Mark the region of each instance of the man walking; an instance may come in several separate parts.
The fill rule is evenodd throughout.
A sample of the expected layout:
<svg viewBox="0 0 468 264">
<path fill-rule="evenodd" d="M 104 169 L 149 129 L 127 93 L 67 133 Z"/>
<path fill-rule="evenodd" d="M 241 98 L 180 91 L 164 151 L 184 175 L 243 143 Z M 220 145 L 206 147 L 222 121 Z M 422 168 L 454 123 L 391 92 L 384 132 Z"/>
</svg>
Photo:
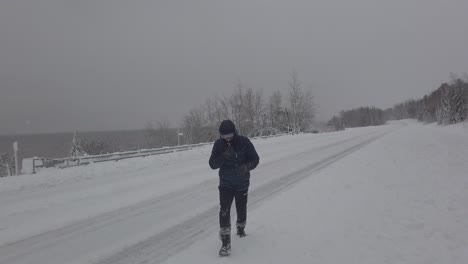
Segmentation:
<svg viewBox="0 0 468 264">
<path fill-rule="evenodd" d="M 241 237 L 246 236 L 245 230 L 247 214 L 247 204 L 248 190 L 250 183 L 250 171 L 256 168 L 259 163 L 259 157 L 251 141 L 246 137 L 238 135 L 235 125 L 231 120 L 223 120 L 219 128 L 220 139 L 216 140 L 213 147 L 211 156 L 209 160 L 209 164 L 212 169 L 219 169 L 219 186 L 220 210 L 219 214 L 220 230 L 220 237 L 222 242 L 222 246 L 219 252 L 219 256 L 227 256 L 230 254 L 231 242 L 230 238 L 231 228 L 230 210 L 233 200 L 235 199 L 237 215 L 237 220 L 236 224 L 237 230 L 237 234 Z"/>
</svg>

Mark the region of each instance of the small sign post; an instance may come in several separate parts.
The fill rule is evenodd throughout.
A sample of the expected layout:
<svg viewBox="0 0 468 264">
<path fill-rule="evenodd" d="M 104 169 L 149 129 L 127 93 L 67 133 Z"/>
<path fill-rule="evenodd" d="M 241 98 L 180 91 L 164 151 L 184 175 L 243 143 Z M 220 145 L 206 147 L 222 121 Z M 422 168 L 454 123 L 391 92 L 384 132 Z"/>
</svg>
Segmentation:
<svg viewBox="0 0 468 264">
<path fill-rule="evenodd" d="M 177 133 L 178 135 L 178 146 L 180 146 L 180 136 L 183 136 L 183 133 L 180 133 L 179 128 L 178 129 Z"/>
<path fill-rule="evenodd" d="M 16 140 L 13 144 L 14 153 L 15 161 L 15 175 L 18 176 L 19 176 L 19 169 L 18 162 L 19 164 L 18 157 L 18 143 Z"/>
</svg>

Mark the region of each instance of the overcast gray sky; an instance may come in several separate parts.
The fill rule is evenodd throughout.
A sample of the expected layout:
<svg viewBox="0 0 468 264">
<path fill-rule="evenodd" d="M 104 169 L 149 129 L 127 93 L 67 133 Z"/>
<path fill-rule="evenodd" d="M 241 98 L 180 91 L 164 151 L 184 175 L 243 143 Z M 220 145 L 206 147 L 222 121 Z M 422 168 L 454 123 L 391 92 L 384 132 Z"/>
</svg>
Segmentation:
<svg viewBox="0 0 468 264">
<path fill-rule="evenodd" d="M 420 97 L 434 89 L 442 82 L 449 80 L 449 73 L 463 74 L 468 71 L 468 0 L 353 0 L 287 0 L 124 0 L 0 0 L 0 134 L 27 133 L 84 130 L 138 129 L 144 127 L 147 121 L 169 118 L 174 126 L 179 124 L 184 113 L 214 94 L 229 95 L 239 80 L 256 89 L 263 89 L 265 96 L 276 90 L 286 90 L 290 72 L 295 67 L 304 88 L 313 87 L 319 119 L 327 119 L 340 110 L 362 105 L 374 105 L 384 108 L 407 99 Z"/>
</svg>

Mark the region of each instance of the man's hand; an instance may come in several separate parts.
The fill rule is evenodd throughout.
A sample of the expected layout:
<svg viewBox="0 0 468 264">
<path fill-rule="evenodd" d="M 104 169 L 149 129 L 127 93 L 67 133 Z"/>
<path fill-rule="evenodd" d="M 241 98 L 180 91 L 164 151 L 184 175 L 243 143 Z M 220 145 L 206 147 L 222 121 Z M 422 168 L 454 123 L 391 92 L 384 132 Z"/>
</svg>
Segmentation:
<svg viewBox="0 0 468 264">
<path fill-rule="evenodd" d="M 230 144 L 222 154 L 221 152 L 221 156 L 225 159 L 228 160 L 235 160 L 236 156 L 236 154 L 232 146 Z"/>
<path fill-rule="evenodd" d="M 239 172 L 241 176 L 246 176 L 250 170 L 249 169 L 248 164 L 242 164 L 239 168 Z"/>
</svg>

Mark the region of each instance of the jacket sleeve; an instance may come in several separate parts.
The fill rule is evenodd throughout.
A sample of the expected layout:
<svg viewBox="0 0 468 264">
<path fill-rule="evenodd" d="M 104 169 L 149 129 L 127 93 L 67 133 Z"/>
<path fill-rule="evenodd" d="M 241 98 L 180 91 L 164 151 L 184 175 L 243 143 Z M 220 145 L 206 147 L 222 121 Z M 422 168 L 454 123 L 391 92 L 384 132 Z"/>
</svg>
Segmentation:
<svg viewBox="0 0 468 264">
<path fill-rule="evenodd" d="M 209 160 L 209 164 L 212 170 L 218 169 L 221 167 L 225 160 L 224 159 L 221 155 L 222 148 L 220 146 L 220 142 L 218 141 L 216 141 L 213 146 L 212 152 Z"/>
<path fill-rule="evenodd" d="M 246 153 L 247 159 L 247 163 L 246 163 L 249 170 L 253 170 L 254 169 L 258 166 L 259 162 L 259 157 L 254 146 L 251 142 L 250 139 L 247 144 Z"/>
</svg>

